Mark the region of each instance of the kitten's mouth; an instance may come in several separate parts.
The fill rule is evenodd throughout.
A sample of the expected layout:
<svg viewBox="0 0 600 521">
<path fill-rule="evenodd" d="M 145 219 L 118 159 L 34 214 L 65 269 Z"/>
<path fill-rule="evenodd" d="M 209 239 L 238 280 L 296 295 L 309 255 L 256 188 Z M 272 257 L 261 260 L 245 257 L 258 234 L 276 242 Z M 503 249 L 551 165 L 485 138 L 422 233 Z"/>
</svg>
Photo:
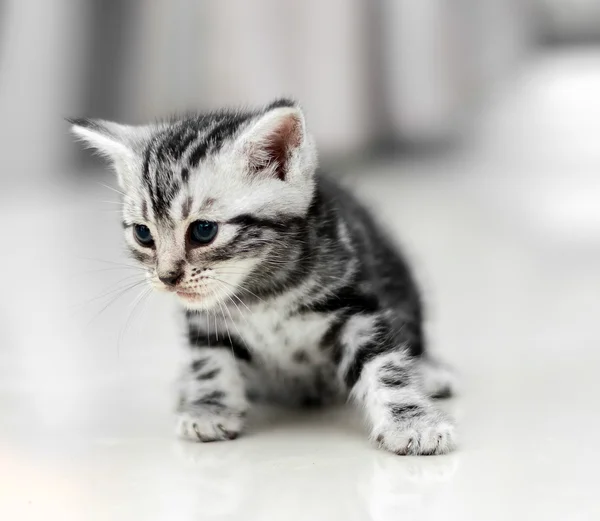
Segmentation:
<svg viewBox="0 0 600 521">
<path fill-rule="evenodd" d="M 193 292 L 180 291 L 176 291 L 177 296 L 186 300 L 193 301 L 197 301 L 202 299 L 203 295 L 199 293 Z"/>
</svg>

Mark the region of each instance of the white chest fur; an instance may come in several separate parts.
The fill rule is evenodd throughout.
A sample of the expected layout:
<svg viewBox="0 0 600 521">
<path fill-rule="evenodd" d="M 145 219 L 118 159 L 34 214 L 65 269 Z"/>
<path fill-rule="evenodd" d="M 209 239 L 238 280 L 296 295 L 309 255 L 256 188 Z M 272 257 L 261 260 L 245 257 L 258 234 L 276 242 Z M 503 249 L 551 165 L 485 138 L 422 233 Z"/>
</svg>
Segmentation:
<svg viewBox="0 0 600 521">
<path fill-rule="evenodd" d="M 235 322 L 240 334 L 252 352 L 262 362 L 268 365 L 274 364 L 284 369 L 288 368 L 292 370 L 297 366 L 299 361 L 305 361 L 310 365 L 321 364 L 326 358 L 321 347 L 321 341 L 330 326 L 331 318 L 320 314 L 311 313 L 297 314 L 288 317 L 280 310 L 272 306 L 263 305 L 253 308 L 251 313 L 247 312 L 242 315 L 238 314 L 235 318 Z"/>
<path fill-rule="evenodd" d="M 323 344 L 322 340 L 331 325 L 332 317 L 327 315 L 315 313 L 289 313 L 284 303 L 276 303 L 255 304 L 249 309 L 241 307 L 225 310 L 217 321 L 219 335 L 231 334 L 241 339 L 241 343 L 251 352 L 252 360 L 251 364 L 241 364 L 241 368 L 246 380 L 250 394 L 257 398 L 266 398 L 288 403 L 305 404 L 317 403 L 335 398 L 340 393 L 329 346 Z"/>
</svg>

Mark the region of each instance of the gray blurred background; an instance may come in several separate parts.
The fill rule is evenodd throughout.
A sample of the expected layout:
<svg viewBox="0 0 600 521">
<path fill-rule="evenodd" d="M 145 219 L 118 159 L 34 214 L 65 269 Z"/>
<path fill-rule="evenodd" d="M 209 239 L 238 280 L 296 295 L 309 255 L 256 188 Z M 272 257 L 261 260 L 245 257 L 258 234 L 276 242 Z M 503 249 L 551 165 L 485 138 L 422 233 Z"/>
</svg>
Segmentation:
<svg viewBox="0 0 600 521">
<path fill-rule="evenodd" d="M 15 184 L 64 179 L 76 173 L 81 157 L 67 139 L 61 117 L 79 115 L 138 122 L 184 109 L 203 109 L 233 104 L 260 104 L 280 95 L 291 95 L 302 102 L 323 155 L 336 159 L 393 149 L 424 149 L 456 143 L 498 91 L 528 63 L 543 44 L 569 44 L 594 41 L 600 34 L 600 2 L 593 0 L 307 0 L 300 2 L 273 0 L 244 1 L 158 0 L 1 0 L 0 7 L 0 103 L 4 183 Z"/>
</svg>

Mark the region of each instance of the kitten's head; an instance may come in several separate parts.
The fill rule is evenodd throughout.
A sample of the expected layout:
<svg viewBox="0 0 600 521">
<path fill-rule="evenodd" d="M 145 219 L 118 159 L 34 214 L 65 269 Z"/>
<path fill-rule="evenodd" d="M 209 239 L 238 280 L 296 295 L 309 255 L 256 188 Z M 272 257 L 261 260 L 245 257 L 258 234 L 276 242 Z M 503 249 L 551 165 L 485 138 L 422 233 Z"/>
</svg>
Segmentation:
<svg viewBox="0 0 600 521">
<path fill-rule="evenodd" d="M 228 300 L 243 299 L 254 293 L 248 286 L 269 283 L 266 279 L 297 259 L 302 241 L 298 233 L 313 197 L 316 154 L 301 111 L 292 101 L 280 100 L 259 111 L 225 111 L 196 115 L 145 126 L 128 126 L 100 120 L 73 120 L 73 131 L 78 137 L 111 161 L 117 173 L 119 184 L 123 192 L 123 223 L 126 241 L 132 256 L 146 268 L 149 280 L 155 288 L 175 292 L 189 309 L 210 309 Z"/>
</svg>

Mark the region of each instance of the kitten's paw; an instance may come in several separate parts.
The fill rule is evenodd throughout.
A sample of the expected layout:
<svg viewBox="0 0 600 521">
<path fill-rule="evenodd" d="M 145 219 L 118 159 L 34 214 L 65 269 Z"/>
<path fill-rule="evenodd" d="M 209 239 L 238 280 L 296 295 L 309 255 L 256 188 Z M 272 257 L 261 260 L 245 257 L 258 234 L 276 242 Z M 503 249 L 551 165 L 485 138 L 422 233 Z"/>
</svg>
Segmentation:
<svg viewBox="0 0 600 521">
<path fill-rule="evenodd" d="M 421 416 L 399 421 L 391 421 L 374 433 L 374 437 L 380 446 L 399 455 L 437 455 L 449 453 L 456 447 L 454 422 L 439 411 L 427 411 Z"/>
<path fill-rule="evenodd" d="M 179 413 L 177 421 L 176 431 L 179 437 L 189 440 L 206 442 L 228 440 L 232 440 L 238 437 L 243 429 L 244 423 L 243 414 L 231 412 L 217 413 L 211 411 L 201 412 L 185 412 Z"/>
</svg>

